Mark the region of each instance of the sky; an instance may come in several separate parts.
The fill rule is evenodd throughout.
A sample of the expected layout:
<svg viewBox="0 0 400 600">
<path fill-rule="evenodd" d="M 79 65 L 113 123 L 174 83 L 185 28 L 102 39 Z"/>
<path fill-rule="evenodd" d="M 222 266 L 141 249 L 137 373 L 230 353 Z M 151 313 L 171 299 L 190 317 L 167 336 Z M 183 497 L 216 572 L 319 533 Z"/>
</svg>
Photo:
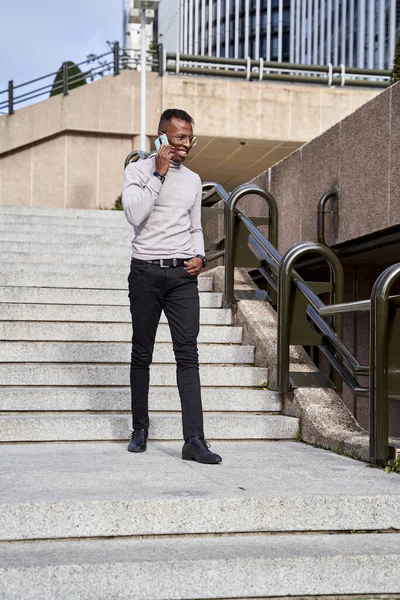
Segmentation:
<svg viewBox="0 0 400 600">
<path fill-rule="evenodd" d="M 123 17 L 122 0 L 0 0 L 0 92 L 8 87 L 8 80 L 13 79 L 15 85 L 57 71 L 63 62 L 69 60 L 77 63 L 85 60 L 88 54 L 100 54 L 108 50 L 107 41 L 121 41 Z M 0 99 L 5 99 L 3 94 Z"/>
</svg>

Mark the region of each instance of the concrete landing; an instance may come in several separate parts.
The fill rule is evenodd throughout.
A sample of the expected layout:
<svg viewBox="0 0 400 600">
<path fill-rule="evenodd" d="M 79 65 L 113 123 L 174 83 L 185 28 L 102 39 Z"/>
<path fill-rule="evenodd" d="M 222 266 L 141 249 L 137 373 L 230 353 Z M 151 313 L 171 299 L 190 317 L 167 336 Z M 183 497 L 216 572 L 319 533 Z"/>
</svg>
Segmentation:
<svg viewBox="0 0 400 600">
<path fill-rule="evenodd" d="M 128 454 L 125 443 L 42 444 L 0 445 L 0 478 L 2 485 L 0 500 L 0 536 L 4 540 L 115 536 L 246 532 L 343 531 L 400 529 L 400 476 L 371 468 L 362 463 L 295 442 L 214 442 L 211 447 L 223 456 L 223 464 L 210 466 L 180 460 L 181 444 L 176 442 L 151 442 L 146 453 L 139 455 Z"/>
</svg>

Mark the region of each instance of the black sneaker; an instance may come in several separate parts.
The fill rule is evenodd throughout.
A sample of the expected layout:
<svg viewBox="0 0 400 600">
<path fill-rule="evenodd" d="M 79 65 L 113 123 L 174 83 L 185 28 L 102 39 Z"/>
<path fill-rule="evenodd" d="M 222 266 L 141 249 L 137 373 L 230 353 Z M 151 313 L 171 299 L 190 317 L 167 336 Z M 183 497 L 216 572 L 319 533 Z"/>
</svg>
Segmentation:
<svg viewBox="0 0 400 600">
<path fill-rule="evenodd" d="M 212 464 L 217 464 L 222 462 L 222 458 L 218 454 L 214 453 L 209 450 L 210 445 L 205 439 L 200 436 L 193 437 L 195 438 L 190 438 L 184 445 L 182 451 L 182 460 L 194 460 L 201 463 Z"/>
<path fill-rule="evenodd" d="M 131 434 L 131 440 L 128 447 L 128 452 L 137 452 L 135 453 L 145 452 L 147 448 L 148 431 L 144 429 L 134 429 Z"/>
</svg>

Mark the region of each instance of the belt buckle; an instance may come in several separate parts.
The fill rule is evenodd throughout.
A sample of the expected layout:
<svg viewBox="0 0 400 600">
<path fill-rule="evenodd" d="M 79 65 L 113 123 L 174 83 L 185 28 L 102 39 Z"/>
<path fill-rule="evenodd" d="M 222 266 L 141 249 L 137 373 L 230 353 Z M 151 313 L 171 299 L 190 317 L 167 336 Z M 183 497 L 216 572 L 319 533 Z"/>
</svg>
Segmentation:
<svg viewBox="0 0 400 600">
<path fill-rule="evenodd" d="M 164 259 L 160 259 L 159 263 L 161 268 L 169 268 L 169 265 L 164 265 Z"/>
</svg>

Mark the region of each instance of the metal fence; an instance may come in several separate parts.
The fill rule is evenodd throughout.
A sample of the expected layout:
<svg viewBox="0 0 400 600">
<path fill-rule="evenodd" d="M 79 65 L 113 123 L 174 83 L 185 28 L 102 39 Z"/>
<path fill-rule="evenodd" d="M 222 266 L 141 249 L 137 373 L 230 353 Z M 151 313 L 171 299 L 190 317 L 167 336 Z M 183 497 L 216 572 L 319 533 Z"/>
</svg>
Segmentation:
<svg viewBox="0 0 400 600">
<path fill-rule="evenodd" d="M 37 99 L 42 99 L 51 95 L 61 94 L 67 96 L 72 88 L 85 83 L 90 83 L 104 76 L 111 75 L 117 76 L 122 69 L 131 69 L 138 70 L 140 66 L 140 51 L 122 48 L 117 41 L 111 47 L 109 51 L 99 55 L 90 55 L 82 62 L 75 64 L 64 62 L 59 70 L 23 83 L 15 85 L 13 80 L 9 80 L 7 89 L 0 91 L 0 113 L 12 115 L 15 109 L 31 103 Z M 149 70 L 158 70 L 158 51 L 149 51 L 146 58 L 147 66 Z M 76 67 L 80 68 L 78 73 Z"/>
<path fill-rule="evenodd" d="M 315 65 L 269 62 L 262 60 L 221 58 L 167 53 L 160 44 L 156 49 L 148 51 L 146 58 L 147 70 L 156 71 L 161 75 L 187 75 L 236 78 L 251 81 L 273 81 L 293 83 L 319 84 L 331 86 L 349 86 L 384 88 L 390 84 L 390 71 L 384 70 L 347 68 L 343 65 L 336 67 L 332 65 Z M 16 108 L 28 104 L 37 99 L 57 94 L 68 95 L 71 89 L 83 83 L 90 83 L 106 75 L 118 75 L 122 69 L 140 70 L 140 51 L 120 47 L 119 42 L 114 42 L 109 51 L 97 56 L 91 54 L 82 62 L 75 64 L 64 62 L 60 70 L 17 85 L 10 79 L 7 89 L 0 91 L 0 113 L 12 115 Z M 78 73 L 75 67 L 79 67 Z"/>
</svg>

